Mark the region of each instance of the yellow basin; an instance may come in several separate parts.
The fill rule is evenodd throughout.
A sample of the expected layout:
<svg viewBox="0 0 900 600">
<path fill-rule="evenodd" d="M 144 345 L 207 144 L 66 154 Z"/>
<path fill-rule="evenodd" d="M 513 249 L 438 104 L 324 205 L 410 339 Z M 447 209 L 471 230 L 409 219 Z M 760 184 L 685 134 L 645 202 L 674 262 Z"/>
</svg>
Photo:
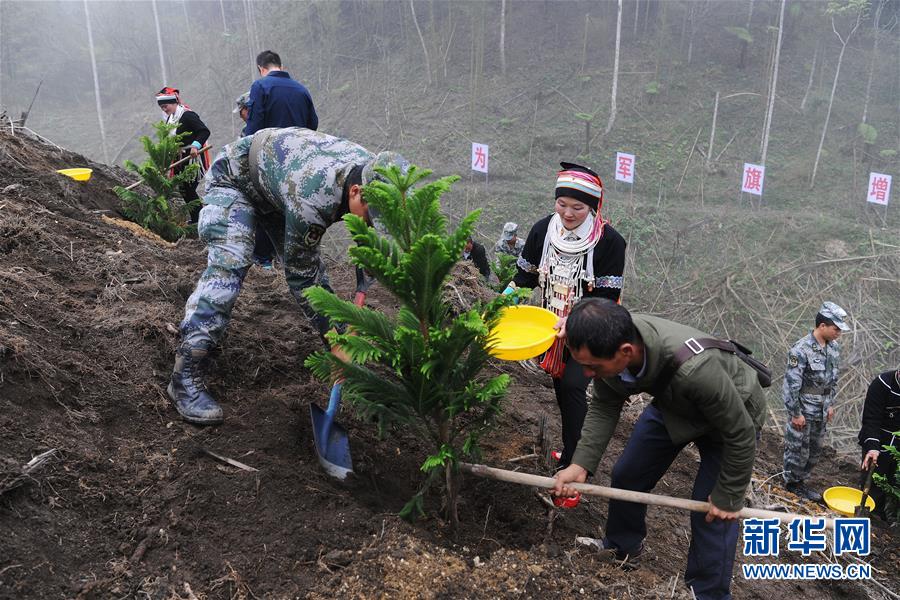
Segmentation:
<svg viewBox="0 0 900 600">
<path fill-rule="evenodd" d="M 65 175 L 77 181 L 86 181 L 90 179 L 92 174 L 92 169 L 88 168 L 71 168 L 67 169 L 56 170 L 59 173 Z"/>
<path fill-rule="evenodd" d="M 835 511 L 848 516 L 854 516 L 855 509 L 860 505 L 862 497 L 862 491 L 854 488 L 843 486 L 830 487 L 823 493 L 823 497 L 828 507 Z M 870 511 L 875 509 L 875 502 L 871 497 L 867 497 L 866 502 L 866 506 Z"/>
<path fill-rule="evenodd" d="M 552 344 L 557 331 L 552 328 L 558 320 L 557 316 L 550 311 L 539 307 L 522 305 L 518 306 L 508 307 L 503 310 L 499 321 L 491 333 L 494 343 L 490 352 L 492 356 L 503 360 L 516 361 L 529 359 L 544 353 Z"/>
</svg>

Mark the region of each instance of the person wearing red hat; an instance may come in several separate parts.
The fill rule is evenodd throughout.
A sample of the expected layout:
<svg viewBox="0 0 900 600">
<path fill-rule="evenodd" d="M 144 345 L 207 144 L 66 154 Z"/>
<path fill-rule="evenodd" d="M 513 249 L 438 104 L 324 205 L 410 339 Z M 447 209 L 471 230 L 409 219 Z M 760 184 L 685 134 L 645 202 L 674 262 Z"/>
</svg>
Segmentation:
<svg viewBox="0 0 900 600">
<path fill-rule="evenodd" d="M 517 262 L 517 272 L 507 291 L 520 287 L 540 288 L 541 305 L 564 318 L 581 297 L 600 297 L 618 301 L 622 290 L 626 241 L 601 215 L 603 186 L 599 176 L 588 167 L 562 161 L 555 185 L 555 212 L 533 224 Z M 579 439 L 587 410 L 586 391 L 589 379 L 558 338 L 541 360 L 541 367 L 553 377 L 554 388 L 561 415 L 563 448 L 557 456 L 558 468 L 569 466 Z"/>
<path fill-rule="evenodd" d="M 186 203 L 199 199 L 196 189 L 198 183 L 209 166 L 208 150 L 202 154 L 200 151 L 210 136 L 210 132 L 197 113 L 181 102 L 179 89 L 170 87 L 165 87 L 157 93 L 156 98 L 158 104 L 165 116 L 164 121 L 168 124 L 177 125 L 175 134 L 186 134 L 182 141 L 185 144 L 180 153 L 178 159 L 190 156 L 192 162 L 196 161 L 200 166 L 198 177 L 193 181 L 185 183 L 181 189 L 183 198 Z M 196 223 L 200 209 L 199 205 L 191 211 L 190 222 Z M 174 174 L 184 169 L 190 163 L 186 162 L 174 169 Z"/>
</svg>

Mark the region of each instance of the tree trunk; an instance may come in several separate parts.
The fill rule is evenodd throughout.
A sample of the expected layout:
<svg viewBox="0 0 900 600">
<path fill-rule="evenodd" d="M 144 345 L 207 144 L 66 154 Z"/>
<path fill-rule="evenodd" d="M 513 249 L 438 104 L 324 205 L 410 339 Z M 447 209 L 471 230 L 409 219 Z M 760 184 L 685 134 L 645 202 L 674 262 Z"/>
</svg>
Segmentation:
<svg viewBox="0 0 900 600">
<path fill-rule="evenodd" d="M 715 99 L 713 116 L 709 141 L 706 160 L 706 167 L 708 171 L 710 169 L 713 152 L 714 139 L 716 127 L 719 98 L 720 93 L 717 90 Z"/>
<path fill-rule="evenodd" d="M 410 0 L 410 6 L 415 27 L 422 47 L 425 59 L 425 63 L 427 74 L 427 84 L 430 86 L 432 82 L 430 63 L 427 47 L 416 17 L 414 5 L 414 0 Z"/>
<path fill-rule="evenodd" d="M 739 68 L 744 69 L 746 65 L 746 57 L 749 46 L 749 42 L 745 41 L 742 41 L 741 53 L 740 58 Z M 751 25 L 754 6 L 754 0 L 749 0 L 749 4 L 748 15 L 745 27 L 746 30 L 749 34 Z"/>
<path fill-rule="evenodd" d="M 817 38 L 812 65 L 809 76 L 808 82 L 800 107 L 801 112 L 805 112 L 805 108 L 812 85 L 817 64 L 817 61 L 821 43 L 820 44 L 820 39 Z"/>
<path fill-rule="evenodd" d="M 507 68 L 506 61 L 505 43 L 506 23 L 506 16 L 507 0 L 501 0 L 500 31 L 500 50 L 501 72 L 505 77 Z"/>
<path fill-rule="evenodd" d="M 616 104 L 617 96 L 617 90 L 619 71 L 621 32 L 621 27 L 623 7 L 623 0 L 618 0 L 617 24 L 616 29 L 616 42 L 614 60 L 613 80 L 612 84 L 611 103 L 610 116 L 604 134 L 608 134 L 613 127 L 615 121 L 617 108 Z"/>
<path fill-rule="evenodd" d="M 817 151 L 812 173 L 810 178 L 809 189 L 813 189 L 817 172 L 817 170 L 829 123 L 836 89 L 840 73 L 842 61 L 849 39 L 859 26 L 862 15 L 862 12 L 858 13 L 855 25 L 844 39 L 837 31 L 834 22 L 834 17 L 831 18 L 832 28 L 834 33 L 838 38 L 842 44 L 837 63 L 830 96 L 826 117 Z"/>
<path fill-rule="evenodd" d="M 156 0 L 151 0 L 151 4 L 154 18 L 160 63 L 163 82 L 163 85 L 170 85 L 167 73 L 161 37 L 161 33 L 156 2 Z"/>
<path fill-rule="evenodd" d="M 640 7 L 639 0 L 635 0 L 634 24 L 633 25 L 633 39 L 637 39 L 638 30 L 638 26 Z"/>
<path fill-rule="evenodd" d="M 105 164 L 109 162 L 102 111 L 98 74 L 96 62 L 94 45 L 88 5 L 88 1 L 84 0 L 84 7 L 86 20 L 86 24 L 92 68 L 97 115 L 99 124 L 102 150 Z M 154 13 L 155 11 L 155 3 L 154 5 Z"/>
<path fill-rule="evenodd" d="M 585 19 L 582 54 L 580 73 L 584 75 L 586 63 L 586 51 L 588 36 L 588 29 L 590 21 L 590 14 L 586 14 Z"/>
<path fill-rule="evenodd" d="M 867 119 L 871 90 L 877 55 L 880 30 L 880 20 L 885 0 L 880 0 L 874 16 L 874 37 L 869 69 L 868 77 L 865 95 L 862 119 L 862 123 L 867 123 Z"/>
<path fill-rule="evenodd" d="M 772 75 L 769 93 L 768 105 L 765 118 L 764 131 L 761 147 L 761 153 L 760 164 L 765 166 L 766 162 L 768 145 L 776 93 L 780 55 L 784 22 L 784 12 L 786 0 L 782 0 L 780 10 L 778 32 L 775 53 L 772 70 Z"/>
<path fill-rule="evenodd" d="M 224 0 L 219 0 L 222 18 L 223 24 L 223 35 L 230 35 L 227 28 L 227 24 L 225 11 L 224 4 Z"/>
</svg>

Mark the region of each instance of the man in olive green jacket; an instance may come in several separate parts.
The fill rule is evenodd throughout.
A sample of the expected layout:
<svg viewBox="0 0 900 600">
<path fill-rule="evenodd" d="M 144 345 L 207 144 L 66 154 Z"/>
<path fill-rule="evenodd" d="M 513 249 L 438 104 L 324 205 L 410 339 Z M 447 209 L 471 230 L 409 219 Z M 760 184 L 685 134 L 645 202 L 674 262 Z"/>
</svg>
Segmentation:
<svg viewBox="0 0 900 600">
<path fill-rule="evenodd" d="M 648 315 L 630 314 L 625 308 L 603 299 L 585 299 L 574 307 L 565 324 L 566 344 L 587 375 L 594 378 L 594 394 L 571 465 L 557 474 L 556 495 L 572 495 L 576 492 L 565 484 L 585 481 L 588 474 L 595 471 L 616 427 L 624 401 L 632 395 L 644 392 L 654 395 L 654 402 L 645 408 L 611 474 L 612 487 L 645 492 L 650 492 L 686 444 L 693 442 L 702 457 L 691 498 L 711 502 L 708 514 L 691 513 L 692 539 L 684 578 L 698 599 L 729 599 L 731 576 L 738 533 L 737 512 L 743 507 L 745 491 L 751 479 L 757 439 L 764 417 L 764 396 L 755 371 L 735 355 L 713 348 L 699 351 L 672 373 L 670 369 L 675 353 L 690 340 L 713 337 L 690 327 Z M 646 530 L 646 505 L 610 500 L 604 547 L 615 551 L 620 560 L 633 560 L 641 554 Z"/>
</svg>

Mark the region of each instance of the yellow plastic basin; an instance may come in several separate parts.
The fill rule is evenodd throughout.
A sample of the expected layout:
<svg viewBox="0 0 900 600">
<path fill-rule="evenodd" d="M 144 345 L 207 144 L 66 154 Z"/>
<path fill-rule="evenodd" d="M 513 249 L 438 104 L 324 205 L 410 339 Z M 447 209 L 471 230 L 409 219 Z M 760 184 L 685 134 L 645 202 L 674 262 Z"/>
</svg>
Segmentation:
<svg viewBox="0 0 900 600">
<path fill-rule="evenodd" d="M 847 516 L 854 516 L 855 509 L 860 505 L 862 497 L 862 491 L 854 488 L 843 486 L 835 486 L 827 489 L 823 494 L 824 500 L 828 507 L 835 511 Z M 870 511 L 875 509 L 875 502 L 871 497 L 867 497 L 866 502 L 866 506 Z"/>
<path fill-rule="evenodd" d="M 92 174 L 92 169 L 88 168 L 70 168 L 68 169 L 63 169 L 56 171 L 59 173 L 67 176 L 77 181 L 86 181 L 90 179 Z"/>
<path fill-rule="evenodd" d="M 501 314 L 500 320 L 490 334 L 495 342 L 490 352 L 492 356 L 504 360 L 516 361 L 529 359 L 538 356 L 547 350 L 553 342 L 557 331 L 552 328 L 558 320 L 557 316 L 549 310 L 533 306 L 515 306 L 505 308 Z"/>
</svg>

